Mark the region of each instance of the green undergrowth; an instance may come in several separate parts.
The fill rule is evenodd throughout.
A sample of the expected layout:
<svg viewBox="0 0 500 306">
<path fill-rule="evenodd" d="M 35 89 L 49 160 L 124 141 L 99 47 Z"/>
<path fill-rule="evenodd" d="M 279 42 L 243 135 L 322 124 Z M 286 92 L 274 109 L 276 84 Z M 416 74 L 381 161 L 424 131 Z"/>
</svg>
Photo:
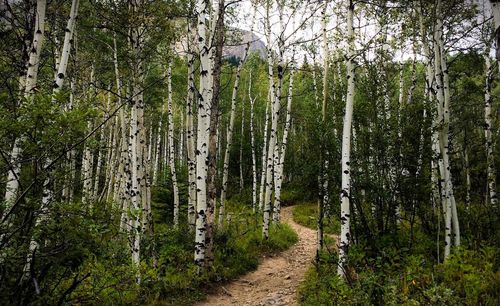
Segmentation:
<svg viewBox="0 0 500 306">
<path fill-rule="evenodd" d="M 317 224 L 318 208 L 317 203 L 303 203 L 296 205 L 293 209 L 293 220 L 297 223 L 303 226 L 313 229 L 317 229 Z M 338 234 L 340 231 L 340 223 L 337 218 L 331 217 L 325 217 L 324 220 L 324 234 Z"/>
<path fill-rule="evenodd" d="M 462 224 L 462 246 L 454 249 L 451 255 L 445 263 L 437 263 L 435 233 L 427 234 L 418 227 L 414 229 L 413 235 L 410 235 L 410 227 L 404 221 L 397 232 L 373 237 L 371 241 L 360 239 L 349 247 L 348 268 L 345 281 L 337 276 L 338 255 L 333 251 L 322 252 L 320 263 L 309 270 L 299 292 L 300 305 L 455 305 L 500 305 L 500 249 L 498 245 L 499 229 L 498 218 L 486 213 L 480 214 L 460 208 L 465 220 Z M 481 216 L 476 218 L 466 218 L 470 215 Z M 480 207 L 473 207 L 477 210 L 484 210 Z M 413 236 L 413 243 L 409 242 Z"/>
<path fill-rule="evenodd" d="M 323 254 L 321 264 L 309 270 L 299 292 L 300 305 L 435 305 L 500 305 L 500 274 L 498 267 L 493 264 L 500 254 L 493 247 L 485 247 L 477 251 L 471 251 L 461 250 L 452 255 L 446 263 L 434 265 L 421 255 L 410 255 L 397 258 L 391 261 L 381 257 L 372 259 L 365 258 L 361 250 L 352 250 L 359 259 L 366 262 L 364 267 L 358 265 L 347 272 L 348 276 L 346 282 L 337 275 L 337 268 L 335 256 Z"/>
<path fill-rule="evenodd" d="M 126 304 L 170 305 L 188 305 L 200 300 L 216 287 L 245 273 L 256 269 L 262 256 L 276 253 L 285 250 L 298 241 L 298 235 L 286 224 L 271 225 L 269 239 L 262 240 L 261 217 L 256 214 L 247 206 L 229 200 L 226 211 L 231 217 L 231 221 L 226 221 L 223 228 L 215 229 L 214 240 L 214 261 L 211 267 L 199 275 L 193 262 L 194 250 L 194 234 L 184 227 L 176 229 L 165 224 L 157 224 L 155 230 L 155 245 L 150 241 L 144 240 L 141 251 L 143 255 L 141 266 L 141 286 L 135 284 L 136 275 L 129 263 L 119 265 L 115 261 L 98 258 L 88 261 L 83 265 L 82 272 L 91 274 L 70 297 L 71 302 L 97 305 Z M 157 268 L 153 268 L 152 255 L 155 251 L 158 256 Z M 127 260 L 126 250 L 121 250 L 121 260 Z"/>
</svg>

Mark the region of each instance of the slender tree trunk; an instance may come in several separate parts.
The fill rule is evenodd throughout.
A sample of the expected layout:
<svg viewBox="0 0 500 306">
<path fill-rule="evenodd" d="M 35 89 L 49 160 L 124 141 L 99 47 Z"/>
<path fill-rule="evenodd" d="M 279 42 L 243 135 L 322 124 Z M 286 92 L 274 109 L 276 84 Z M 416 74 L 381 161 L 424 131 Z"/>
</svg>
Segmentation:
<svg viewBox="0 0 500 306">
<path fill-rule="evenodd" d="M 276 180 L 275 193 L 275 198 L 273 218 L 273 222 L 280 222 L 281 200 L 281 187 L 283 180 L 285 156 L 286 149 L 288 140 L 288 136 L 290 128 L 291 122 L 291 109 L 293 97 L 293 88 L 295 68 L 294 67 L 294 57 L 295 49 L 292 52 L 292 58 L 290 64 L 290 76 L 288 92 L 286 114 L 285 124 L 283 136 L 281 145 L 279 151 L 279 162 L 275 171 Z"/>
<path fill-rule="evenodd" d="M 174 137 L 173 107 L 172 102 L 172 81 L 171 83 L 172 75 L 172 60 L 170 60 L 168 64 L 167 78 L 168 86 L 168 132 L 169 156 L 169 164 L 172 180 L 172 184 L 174 199 L 174 225 L 177 226 L 179 225 L 179 193 L 178 189 L 175 162 Z"/>
<path fill-rule="evenodd" d="M 252 86 L 252 74 L 250 71 L 249 81 L 249 85 L 248 92 L 250 104 L 250 129 L 252 161 L 252 173 L 253 181 L 252 188 L 252 202 L 253 212 L 256 212 L 257 206 L 257 165 L 255 147 L 254 123 L 254 112 L 255 98 L 252 98 L 251 90 Z"/>
<path fill-rule="evenodd" d="M 259 193 L 259 210 L 263 211 L 264 205 L 264 189 L 266 182 L 267 160 L 266 156 L 267 148 L 268 137 L 269 115 L 269 111 L 271 107 L 271 101 L 270 99 L 266 101 L 266 105 L 264 125 L 264 131 L 263 135 L 264 141 L 262 149 L 262 154 L 261 159 L 262 163 L 261 170 L 261 179 Z"/>
<path fill-rule="evenodd" d="M 320 165 L 321 169 L 319 179 L 320 198 L 318 202 L 317 234 L 316 257 L 316 262 L 319 263 L 320 256 L 323 246 L 323 222 L 325 206 L 328 204 L 328 175 L 327 171 L 328 167 L 328 154 L 326 148 L 321 148 Z M 326 24 L 327 26 L 326 14 L 328 6 L 328 1 L 324 1 L 321 20 L 322 33 L 323 65 L 323 92 L 322 115 L 322 124 L 324 129 L 326 126 L 326 112 L 328 97 L 328 70 L 329 50 L 328 45 Z M 324 138 L 321 145 L 324 146 L 325 140 Z M 315 89 L 315 99 L 317 99 L 317 94 Z"/>
<path fill-rule="evenodd" d="M 437 1 L 437 21 L 435 31 L 435 59 L 437 88 L 438 110 L 438 114 L 441 125 L 439 133 L 439 145 L 443 162 L 441 176 L 442 174 L 444 193 L 443 205 L 445 208 L 445 252 L 444 257 L 445 261 L 449 257 L 451 248 L 452 229 L 451 226 L 453 225 L 454 242 L 456 247 L 460 245 L 460 235 L 455 201 L 453 193 L 453 186 L 451 176 L 448 148 L 449 126 L 450 119 L 449 110 L 449 103 L 450 99 L 449 88 L 449 80 L 447 68 L 446 57 L 444 49 L 443 36 L 442 5 L 441 0 Z"/>
<path fill-rule="evenodd" d="M 492 68 L 491 61 L 487 52 L 484 56 L 486 67 L 485 94 L 485 109 L 484 107 L 485 119 L 484 130 L 486 147 L 487 161 L 487 181 L 488 185 L 489 195 L 490 202 L 492 206 L 496 207 L 498 203 L 498 200 L 496 188 L 496 171 L 494 157 L 494 153 L 492 135 L 492 126 L 493 122 L 492 117 L 492 101 L 491 92 L 493 77 L 493 73 Z"/>
<path fill-rule="evenodd" d="M 76 24 L 76 21 L 79 4 L 79 0 L 72 0 L 72 4 L 69 19 L 65 30 L 65 34 L 62 51 L 61 52 L 61 57 L 59 66 L 57 70 L 57 74 L 54 83 L 53 96 L 53 100 L 62 88 L 65 77 L 68 62 L 71 49 L 71 43 Z"/>
<path fill-rule="evenodd" d="M 38 76 L 38 71 L 41 53 L 43 45 L 45 29 L 46 0 L 37 0 L 36 14 L 35 19 L 35 25 L 33 39 L 29 53 L 28 63 L 26 65 L 27 70 L 26 77 L 23 82 L 20 82 L 21 90 L 24 90 L 24 99 L 27 100 L 31 99 L 35 92 Z M 20 159 L 22 152 L 22 148 L 21 147 L 24 137 L 19 137 L 15 139 L 10 156 L 10 166 L 8 171 L 6 188 L 4 200 L 5 206 L 4 213 L 8 213 L 11 209 L 16 199 L 19 188 L 19 181 L 21 173 L 21 166 Z M 21 105 L 22 101 L 18 103 Z"/>
<path fill-rule="evenodd" d="M 347 71 L 347 89 L 346 108 L 343 127 L 342 152 L 341 154 L 342 158 L 341 165 L 342 171 L 341 175 L 342 179 L 341 188 L 341 232 L 339 246 L 339 258 L 338 275 L 345 277 L 348 249 L 350 242 L 350 200 L 351 196 L 350 191 L 350 161 L 351 139 L 352 120 L 355 89 L 354 56 L 355 39 L 353 25 L 354 5 L 353 0 L 349 0 L 348 4 L 347 25 L 348 50 L 346 67 Z"/>
<path fill-rule="evenodd" d="M 153 167 L 153 184 L 155 185 L 157 184 L 158 174 L 158 165 L 161 154 L 160 150 L 161 146 L 162 124 L 163 119 L 163 115 L 165 111 L 165 110 L 164 102 L 162 105 L 161 114 L 158 125 L 156 139 L 156 147 L 154 156 Z"/>
<path fill-rule="evenodd" d="M 464 164 L 466 180 L 466 197 L 465 201 L 467 209 L 470 208 L 471 200 L 471 183 L 470 168 L 469 155 L 469 151 L 467 141 L 467 134 L 466 131 L 464 137 L 466 140 L 464 144 Z"/>
<path fill-rule="evenodd" d="M 241 129 L 240 136 L 239 157 L 239 185 L 240 191 L 241 193 L 244 187 L 243 166 L 243 152 L 245 125 L 245 100 L 244 98 L 242 102 L 241 115 Z"/>
<path fill-rule="evenodd" d="M 279 21 L 279 28 L 280 32 L 278 36 L 277 69 L 277 87 L 275 93 L 275 102 L 278 108 L 277 108 L 275 113 L 277 119 L 279 116 L 279 111 L 281 107 L 282 90 L 283 86 L 285 69 L 284 59 L 285 45 L 284 7 L 285 3 L 284 2 L 277 1 L 277 5 Z M 280 198 L 276 201 L 277 187 L 282 188 L 278 184 L 280 156 L 280 147 L 279 143 L 278 126 L 274 131 L 276 145 L 274 147 L 272 171 L 272 175 L 274 186 L 274 202 L 272 206 L 272 211 L 273 221 L 276 222 L 280 220 L 280 211 L 281 207 Z M 271 131 L 271 137 L 273 134 L 273 128 Z"/>
<path fill-rule="evenodd" d="M 236 106 L 237 94 L 241 77 L 241 71 L 243 66 L 246 61 L 247 56 L 251 41 L 250 40 L 246 43 L 243 57 L 240 62 L 237 69 L 235 80 L 232 93 L 231 103 L 230 120 L 226 140 L 226 147 L 224 155 L 223 172 L 222 184 L 221 193 L 221 201 L 219 209 L 219 213 L 218 222 L 219 226 L 223 225 L 224 216 L 224 212 L 226 197 L 228 181 L 229 171 L 229 164 L 230 156 L 229 156 L 232 144 L 232 140 L 234 125 L 235 116 L 236 110 Z M 253 30 L 253 26 L 255 17 L 255 9 L 254 7 L 252 19 L 252 24 L 250 32 L 254 31 Z M 240 163 L 241 166 L 241 160 Z"/>
<path fill-rule="evenodd" d="M 129 33 L 129 42 L 132 54 L 132 62 L 131 95 L 130 100 L 131 104 L 130 129 L 130 143 L 129 147 L 130 165 L 130 187 L 129 224 L 128 230 L 130 235 L 132 262 L 137 271 L 136 282 L 141 283 L 141 277 L 139 268 L 141 255 L 141 239 L 143 226 L 143 212 L 147 213 L 148 206 L 146 174 L 145 164 L 146 136 L 146 131 L 144 125 L 144 110 L 143 87 L 144 82 L 143 59 L 143 55 L 145 35 L 145 27 L 142 20 L 133 20 L 134 22 L 130 28 Z M 144 3 L 140 0 L 132 1 L 129 7 L 130 14 L 135 17 L 141 17 L 139 13 L 139 6 Z"/>
<path fill-rule="evenodd" d="M 490 4 L 491 4 L 493 18 L 495 31 L 496 52 L 496 57 L 497 61 L 500 61 L 500 2 L 496 0 L 490 0 Z M 499 68 L 500 70 L 500 65 Z"/>
</svg>

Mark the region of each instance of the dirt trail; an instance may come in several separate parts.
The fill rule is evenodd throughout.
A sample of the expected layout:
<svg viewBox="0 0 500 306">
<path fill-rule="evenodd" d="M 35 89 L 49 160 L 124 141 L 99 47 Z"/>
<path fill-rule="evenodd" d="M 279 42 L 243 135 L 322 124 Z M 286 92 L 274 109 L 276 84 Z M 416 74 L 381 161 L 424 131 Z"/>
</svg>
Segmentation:
<svg viewBox="0 0 500 306">
<path fill-rule="evenodd" d="M 251 272 L 228 284 L 218 289 L 218 292 L 209 296 L 206 300 L 195 305 L 201 306 L 248 305 L 298 305 L 296 292 L 301 283 L 304 279 L 306 271 L 310 266 L 315 254 L 316 231 L 302 226 L 294 222 L 292 218 L 292 211 L 293 207 L 286 207 L 282 209 L 282 221 L 289 224 L 297 233 L 299 237 L 299 242 L 287 250 L 273 257 L 267 257 L 263 259 L 256 271 Z"/>
</svg>

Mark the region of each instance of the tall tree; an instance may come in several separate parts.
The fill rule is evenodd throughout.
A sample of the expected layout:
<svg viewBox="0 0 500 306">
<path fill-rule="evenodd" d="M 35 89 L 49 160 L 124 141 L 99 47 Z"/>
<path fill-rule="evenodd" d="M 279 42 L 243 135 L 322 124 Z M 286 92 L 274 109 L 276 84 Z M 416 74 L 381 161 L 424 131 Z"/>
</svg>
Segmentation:
<svg viewBox="0 0 500 306">
<path fill-rule="evenodd" d="M 341 160 L 341 175 L 342 179 L 341 190 L 341 212 L 340 216 L 341 226 L 341 231 L 339 245 L 339 257 L 338 274 L 345 277 L 347 257 L 350 240 L 350 208 L 351 188 L 350 166 L 351 136 L 353 109 L 355 90 L 355 73 L 354 68 L 355 46 L 355 39 L 353 23 L 354 13 L 354 4 L 353 0 L 349 0 L 347 4 L 347 31 L 348 49 L 346 61 L 347 77 L 347 89 L 345 115 L 344 119 L 343 128 Z"/>
</svg>

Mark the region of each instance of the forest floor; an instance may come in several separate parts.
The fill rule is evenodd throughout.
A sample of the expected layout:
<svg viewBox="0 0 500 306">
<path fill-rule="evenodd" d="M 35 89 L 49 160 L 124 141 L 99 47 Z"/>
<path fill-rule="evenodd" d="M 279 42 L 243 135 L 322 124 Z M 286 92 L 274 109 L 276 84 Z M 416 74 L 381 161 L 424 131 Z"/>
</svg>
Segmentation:
<svg viewBox="0 0 500 306">
<path fill-rule="evenodd" d="M 284 207 L 282 210 L 282 222 L 289 224 L 298 235 L 299 241 L 289 249 L 279 254 L 269 257 L 264 257 L 256 270 L 245 275 L 219 288 L 205 300 L 197 304 L 199 306 L 215 305 L 219 306 L 230 305 L 298 305 L 297 296 L 296 292 L 305 277 L 306 272 L 312 263 L 315 255 L 316 237 L 316 231 L 294 223 L 292 215 L 293 207 Z"/>
</svg>

